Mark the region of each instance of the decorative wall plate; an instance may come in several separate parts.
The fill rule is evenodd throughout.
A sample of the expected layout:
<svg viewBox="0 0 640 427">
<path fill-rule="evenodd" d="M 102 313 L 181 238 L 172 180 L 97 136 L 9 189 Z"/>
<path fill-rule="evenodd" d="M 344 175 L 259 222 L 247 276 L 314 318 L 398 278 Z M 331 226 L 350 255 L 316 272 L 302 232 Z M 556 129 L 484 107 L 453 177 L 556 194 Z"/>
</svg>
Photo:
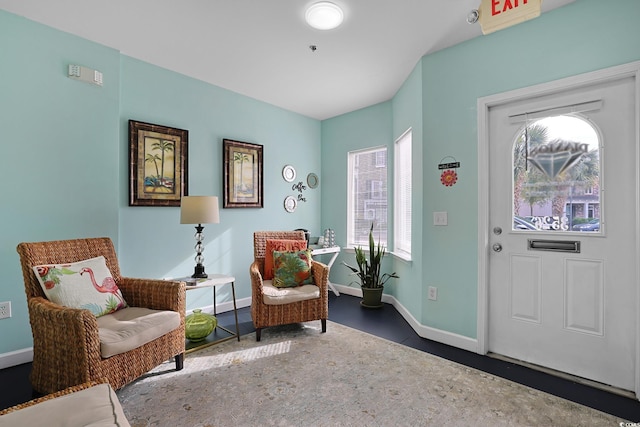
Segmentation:
<svg viewBox="0 0 640 427">
<path fill-rule="evenodd" d="M 284 207 L 287 212 L 291 213 L 295 211 L 297 206 L 297 200 L 292 196 L 287 196 L 284 201 Z"/>
<path fill-rule="evenodd" d="M 296 175 L 296 171 L 294 167 L 290 165 L 285 165 L 282 171 L 282 175 L 285 181 L 290 182 L 291 182 L 295 179 Z"/>
<path fill-rule="evenodd" d="M 314 173 L 309 173 L 307 177 L 307 185 L 311 188 L 313 189 L 317 187 L 319 183 L 319 179 L 317 175 Z"/>
</svg>

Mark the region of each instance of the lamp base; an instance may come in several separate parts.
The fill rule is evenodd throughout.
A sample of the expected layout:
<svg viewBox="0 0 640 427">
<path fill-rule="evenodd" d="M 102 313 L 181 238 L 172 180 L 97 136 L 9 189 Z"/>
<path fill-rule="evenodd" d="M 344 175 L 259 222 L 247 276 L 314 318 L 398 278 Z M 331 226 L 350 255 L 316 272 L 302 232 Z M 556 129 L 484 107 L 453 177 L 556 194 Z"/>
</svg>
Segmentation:
<svg viewBox="0 0 640 427">
<path fill-rule="evenodd" d="M 200 264 L 197 264 L 194 269 L 194 274 L 190 277 L 195 278 L 208 278 L 208 276 L 205 272 L 205 270 L 204 265 Z"/>
</svg>

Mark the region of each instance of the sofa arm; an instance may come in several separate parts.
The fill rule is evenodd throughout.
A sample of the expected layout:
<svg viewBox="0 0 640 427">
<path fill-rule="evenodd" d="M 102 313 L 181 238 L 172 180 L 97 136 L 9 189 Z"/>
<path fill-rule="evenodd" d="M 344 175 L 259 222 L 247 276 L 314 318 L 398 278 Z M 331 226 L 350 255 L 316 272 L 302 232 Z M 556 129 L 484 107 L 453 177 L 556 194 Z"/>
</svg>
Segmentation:
<svg viewBox="0 0 640 427">
<path fill-rule="evenodd" d="M 72 386 L 54 393 L 48 394 L 42 397 L 36 398 L 24 403 L 13 406 L 0 411 L 0 416 L 41 403 L 42 402 L 53 399 L 58 397 L 67 395 L 82 390 L 92 387 L 99 384 L 108 384 L 108 380 L 105 378 L 95 381 L 90 381 L 74 386 Z"/>
<path fill-rule="evenodd" d="M 73 425 L 82 426 L 93 425 L 121 427 L 130 426 L 116 394 L 113 389 L 107 382 L 86 382 L 26 403 L 12 407 L 0 412 L 0 426 L 16 426 L 20 425 L 35 426 L 60 427 Z"/>
<path fill-rule="evenodd" d="M 118 286 L 122 293 L 124 298 L 128 305 L 137 307 L 141 307 L 159 310 L 167 310 L 176 311 L 184 315 L 186 307 L 186 284 L 183 282 L 171 281 L 156 279 L 141 279 L 137 278 L 121 277 Z"/>
</svg>

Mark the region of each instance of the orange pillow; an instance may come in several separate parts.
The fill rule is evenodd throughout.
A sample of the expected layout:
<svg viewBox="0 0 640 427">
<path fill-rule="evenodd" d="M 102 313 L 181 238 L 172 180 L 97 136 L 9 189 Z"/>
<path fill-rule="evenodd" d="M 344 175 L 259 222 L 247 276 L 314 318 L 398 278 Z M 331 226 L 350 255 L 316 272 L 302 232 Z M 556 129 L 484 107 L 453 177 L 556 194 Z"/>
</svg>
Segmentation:
<svg viewBox="0 0 640 427">
<path fill-rule="evenodd" d="M 276 239 L 268 240 L 266 242 L 265 264 L 263 280 L 272 280 L 274 277 L 274 264 L 273 251 L 286 252 L 293 252 L 307 249 L 307 240 L 296 240 Z"/>
</svg>

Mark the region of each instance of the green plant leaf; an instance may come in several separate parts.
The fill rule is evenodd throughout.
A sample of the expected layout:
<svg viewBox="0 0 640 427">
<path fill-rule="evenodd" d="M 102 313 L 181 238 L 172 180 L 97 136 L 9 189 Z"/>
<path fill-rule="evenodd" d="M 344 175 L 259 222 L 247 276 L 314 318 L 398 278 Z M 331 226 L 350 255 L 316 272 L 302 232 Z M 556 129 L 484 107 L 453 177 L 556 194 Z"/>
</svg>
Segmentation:
<svg viewBox="0 0 640 427">
<path fill-rule="evenodd" d="M 380 273 L 382 261 L 386 253 L 386 249 L 380 242 L 376 245 L 373 235 L 373 224 L 372 222 L 369 234 L 369 260 L 361 246 L 354 247 L 357 268 L 349 265 L 343 261 L 343 265 L 351 270 L 353 275 L 358 275 L 361 287 L 376 288 L 382 287 L 390 278 L 400 278 L 396 273 L 384 273 L 381 277 Z"/>
</svg>

